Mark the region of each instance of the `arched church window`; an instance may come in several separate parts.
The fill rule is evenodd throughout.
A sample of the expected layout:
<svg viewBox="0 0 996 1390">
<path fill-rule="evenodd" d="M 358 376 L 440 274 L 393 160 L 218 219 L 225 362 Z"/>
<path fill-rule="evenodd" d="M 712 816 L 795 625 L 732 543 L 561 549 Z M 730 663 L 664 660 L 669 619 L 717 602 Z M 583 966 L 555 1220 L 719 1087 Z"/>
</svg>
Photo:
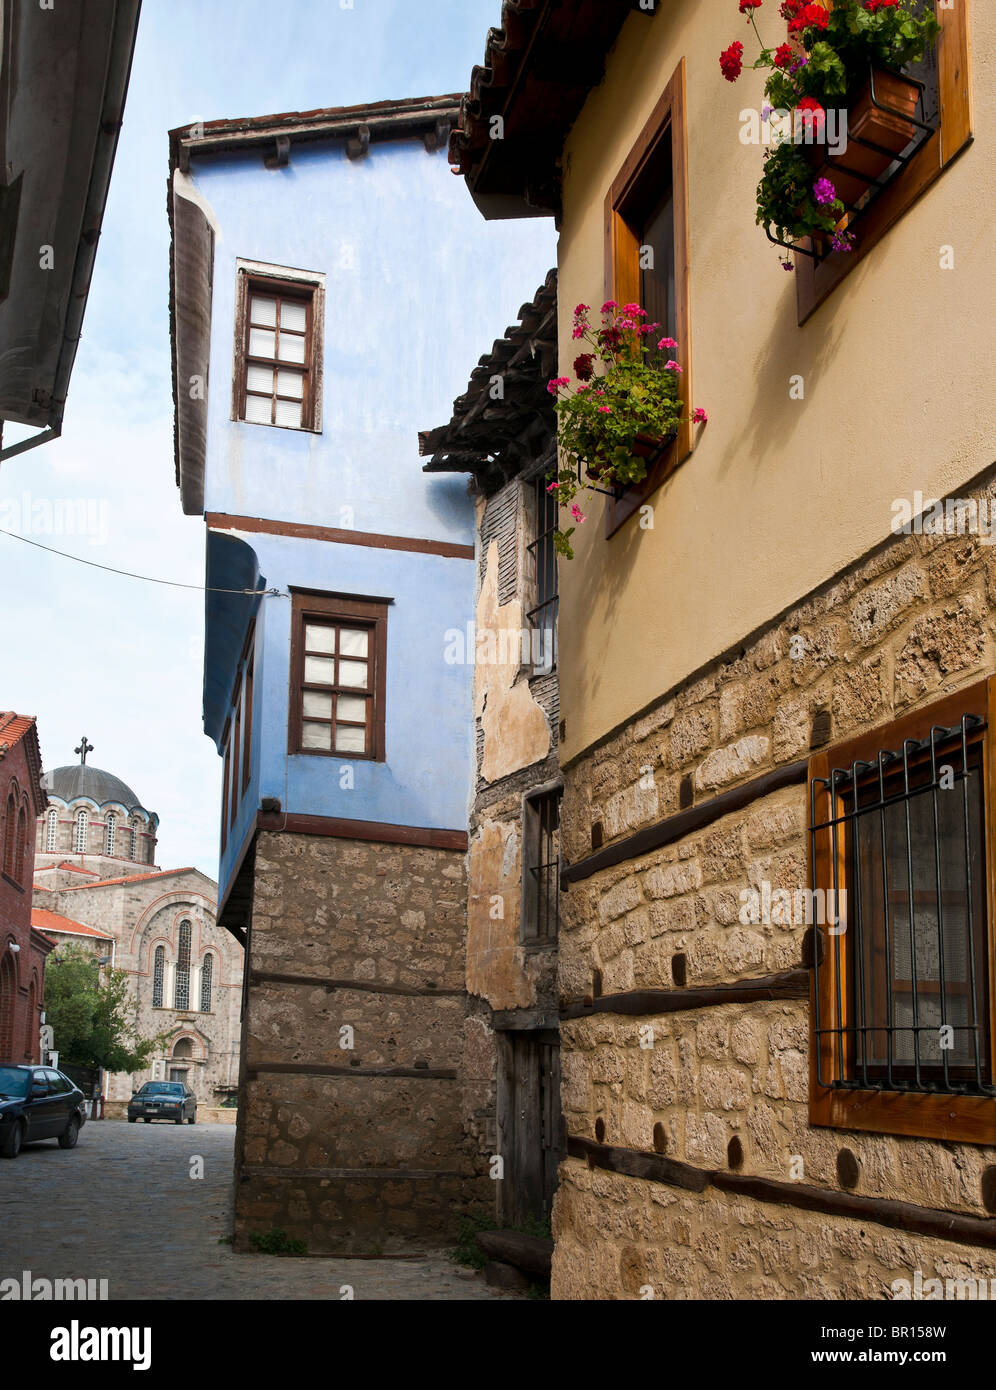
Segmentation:
<svg viewBox="0 0 996 1390">
<path fill-rule="evenodd" d="M 9 877 L 13 876 L 15 852 L 15 843 L 17 831 L 17 806 L 14 793 L 12 790 L 8 797 L 4 827 L 3 862 L 3 872 Z"/>
<path fill-rule="evenodd" d="M 87 846 L 87 840 L 89 817 L 87 809 L 81 809 L 76 813 L 75 822 L 74 849 L 75 853 L 85 853 Z"/>
<path fill-rule="evenodd" d="M 23 883 L 28 831 L 28 819 L 26 807 L 22 805 L 18 813 L 17 821 L 14 866 L 14 878 L 19 883 Z"/>
<path fill-rule="evenodd" d="M 172 1054 L 173 1058 L 184 1059 L 193 1059 L 193 1040 L 188 1037 L 182 1037 L 176 1041 Z"/>
<path fill-rule="evenodd" d="M 105 854 L 109 856 L 113 856 L 115 845 L 115 841 L 117 817 L 114 812 L 108 812 L 106 817 L 105 826 Z"/>
<path fill-rule="evenodd" d="M 202 965 L 200 1011 L 205 1012 L 211 1012 L 212 994 L 213 957 L 210 953 L 204 956 Z"/>
<path fill-rule="evenodd" d="M 165 964 L 165 948 L 161 945 L 156 948 L 154 956 L 153 979 L 153 996 L 152 1001 L 153 1007 L 163 1007 Z"/>
<path fill-rule="evenodd" d="M 174 1008 L 185 1010 L 189 1008 L 189 992 L 192 928 L 190 921 L 184 919 L 179 926 Z"/>
<path fill-rule="evenodd" d="M 52 809 L 47 813 L 46 824 L 45 849 L 47 853 L 54 853 L 57 848 L 58 818 L 58 810 Z"/>
</svg>

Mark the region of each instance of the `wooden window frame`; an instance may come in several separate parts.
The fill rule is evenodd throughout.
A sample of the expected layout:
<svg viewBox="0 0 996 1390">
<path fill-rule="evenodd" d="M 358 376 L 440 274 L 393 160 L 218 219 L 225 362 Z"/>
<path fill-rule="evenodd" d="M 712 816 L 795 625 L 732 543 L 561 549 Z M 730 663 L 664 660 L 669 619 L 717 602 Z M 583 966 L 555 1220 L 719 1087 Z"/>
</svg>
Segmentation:
<svg viewBox="0 0 996 1390">
<path fill-rule="evenodd" d="M 821 950 L 819 972 L 812 970 L 810 1005 L 810 1123 L 819 1126 L 981 1144 L 996 1144 L 996 1098 L 958 1095 L 834 1088 L 820 1084 L 817 1065 L 819 1041 L 815 1035 L 818 987 L 820 1016 L 824 1020 L 835 1016 L 836 964 L 830 938 L 822 928 L 814 927 L 814 950 Z M 991 1075 L 996 1079 L 996 856 L 993 845 L 996 811 L 996 675 L 810 758 L 809 779 L 829 777 L 831 767 L 849 767 L 856 761 L 875 761 L 879 750 L 901 748 L 905 739 L 928 739 L 932 726 L 954 727 L 966 713 L 986 720 L 982 735 L 984 803 L 983 832 L 986 854 L 986 940 L 982 947 L 988 968 L 988 1008 Z M 810 838 L 811 883 L 826 890 L 833 885 L 831 832 L 826 828 Z M 830 1036 L 823 1039 L 820 1073 L 832 1081 L 840 1078 L 839 1061 Z M 846 868 L 838 845 L 838 886 L 846 886 Z M 844 1004 L 844 1026 L 850 1006 Z"/>
<path fill-rule="evenodd" d="M 269 268 L 252 263 L 239 265 L 237 269 L 233 386 L 231 418 L 238 423 L 290 430 L 299 433 L 321 433 L 322 379 L 324 322 L 324 277 L 311 274 L 298 275 L 278 267 Z M 307 302 L 304 364 L 264 359 L 251 359 L 249 354 L 250 298 L 253 293 L 279 298 L 289 298 Z M 270 366 L 304 371 L 305 378 L 301 426 L 246 420 L 247 370 L 251 360 Z"/>
<path fill-rule="evenodd" d="M 552 914 L 552 932 L 549 919 L 546 934 L 533 933 L 527 929 L 534 923 L 539 925 L 539 906 L 542 895 L 538 879 L 533 877 L 533 870 L 542 864 L 543 845 L 541 804 L 545 801 L 553 801 L 556 807 L 556 839 L 558 850 L 558 859 L 562 864 L 561 841 L 561 818 L 563 799 L 563 782 L 559 779 L 530 789 L 522 797 L 521 820 L 521 879 L 520 941 L 526 952 L 549 949 L 556 946 L 559 935 L 559 901 L 555 898 Z M 559 885 L 559 870 L 555 880 Z"/>
<path fill-rule="evenodd" d="M 607 192 L 604 205 L 605 241 L 605 298 L 623 304 L 640 300 L 639 242 L 622 211 L 665 138 L 671 141 L 674 234 L 675 332 L 682 360 L 682 396 L 686 408 L 676 436 L 651 464 L 646 478 L 616 498 L 608 498 L 605 513 L 605 537 L 611 537 L 691 455 L 695 444 L 689 405 L 692 395 L 692 360 L 689 300 L 689 229 L 686 78 L 685 59 L 681 59 L 652 113 Z"/>
<path fill-rule="evenodd" d="M 388 602 L 384 600 L 356 598 L 302 591 L 292 591 L 292 633 L 290 675 L 290 707 L 288 725 L 288 751 L 290 755 L 334 758 L 341 762 L 366 761 L 381 762 L 385 761 L 385 723 Z M 369 694 L 372 698 L 370 751 L 362 753 L 338 751 L 334 749 L 307 749 L 302 746 L 302 691 L 304 687 L 304 625 L 310 619 L 318 622 L 365 626 L 372 630 L 370 650 L 374 666 Z"/>
<path fill-rule="evenodd" d="M 800 327 L 959 155 L 973 141 L 968 0 L 958 0 L 953 9 L 938 9 L 935 1 L 935 9 L 941 28 L 937 43 L 937 54 L 940 120 L 938 130 L 927 139 L 905 169 L 897 173 L 861 219 L 861 234 L 852 252 L 834 252 L 817 265 L 810 256 L 795 253 L 798 320 Z"/>
</svg>

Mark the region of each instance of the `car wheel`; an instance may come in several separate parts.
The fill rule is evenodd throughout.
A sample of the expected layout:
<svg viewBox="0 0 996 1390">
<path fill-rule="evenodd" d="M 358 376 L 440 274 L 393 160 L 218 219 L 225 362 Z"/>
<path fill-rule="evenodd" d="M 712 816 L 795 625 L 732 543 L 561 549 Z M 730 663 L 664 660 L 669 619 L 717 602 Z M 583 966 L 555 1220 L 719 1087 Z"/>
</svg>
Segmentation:
<svg viewBox="0 0 996 1390">
<path fill-rule="evenodd" d="M 181 1114 L 181 1116 L 175 1119 L 174 1123 L 182 1126 L 183 1122 L 183 1118 Z"/>
<path fill-rule="evenodd" d="M 151 1117 L 143 1117 L 143 1122 L 147 1124 L 152 1122 L 151 1121 Z"/>
<path fill-rule="evenodd" d="M 15 1159 L 20 1151 L 23 1140 L 24 1127 L 22 1122 L 18 1122 L 12 1125 L 0 1144 L 0 1154 L 5 1158 Z"/>
<path fill-rule="evenodd" d="M 128 1123 L 134 1123 L 137 1121 L 137 1117 L 133 1116 L 128 1116 Z"/>
<path fill-rule="evenodd" d="M 63 1134 L 58 1137 L 58 1143 L 60 1148 L 67 1150 L 75 1147 L 78 1139 L 80 1125 L 78 1117 L 73 1116 L 69 1121 Z"/>
</svg>

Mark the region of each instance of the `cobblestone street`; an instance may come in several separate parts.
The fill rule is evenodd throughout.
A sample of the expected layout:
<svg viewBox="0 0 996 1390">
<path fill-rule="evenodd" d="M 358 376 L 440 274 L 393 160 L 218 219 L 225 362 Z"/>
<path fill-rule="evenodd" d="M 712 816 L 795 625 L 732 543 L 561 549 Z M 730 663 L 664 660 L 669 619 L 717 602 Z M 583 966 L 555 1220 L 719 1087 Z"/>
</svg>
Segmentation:
<svg viewBox="0 0 996 1390">
<path fill-rule="evenodd" d="M 85 1124 L 77 1149 L 65 1153 L 52 1141 L 26 1147 L 16 1161 L 0 1163 L 0 1277 L 21 1277 L 23 1271 L 49 1278 L 107 1278 L 109 1299 L 268 1299 L 342 1299 L 344 1284 L 353 1287 L 355 1300 L 449 1300 L 502 1298 L 443 1254 L 417 1260 L 297 1258 L 236 1254 L 218 1240 L 227 1234 L 235 1126 L 199 1123 L 197 1127 L 105 1121 Z M 204 1178 L 190 1178 L 192 1156 L 203 1157 Z"/>
</svg>

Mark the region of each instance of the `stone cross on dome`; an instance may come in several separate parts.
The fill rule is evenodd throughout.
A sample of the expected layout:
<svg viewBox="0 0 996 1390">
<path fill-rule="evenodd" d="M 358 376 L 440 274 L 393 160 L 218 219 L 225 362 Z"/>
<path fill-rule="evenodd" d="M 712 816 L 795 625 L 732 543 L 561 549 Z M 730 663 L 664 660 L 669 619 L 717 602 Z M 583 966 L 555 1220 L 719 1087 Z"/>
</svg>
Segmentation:
<svg viewBox="0 0 996 1390">
<path fill-rule="evenodd" d="M 83 736 L 80 745 L 75 748 L 74 752 L 80 755 L 81 765 L 86 765 L 87 754 L 92 751 L 94 746 L 88 742 L 86 736 Z"/>
</svg>

